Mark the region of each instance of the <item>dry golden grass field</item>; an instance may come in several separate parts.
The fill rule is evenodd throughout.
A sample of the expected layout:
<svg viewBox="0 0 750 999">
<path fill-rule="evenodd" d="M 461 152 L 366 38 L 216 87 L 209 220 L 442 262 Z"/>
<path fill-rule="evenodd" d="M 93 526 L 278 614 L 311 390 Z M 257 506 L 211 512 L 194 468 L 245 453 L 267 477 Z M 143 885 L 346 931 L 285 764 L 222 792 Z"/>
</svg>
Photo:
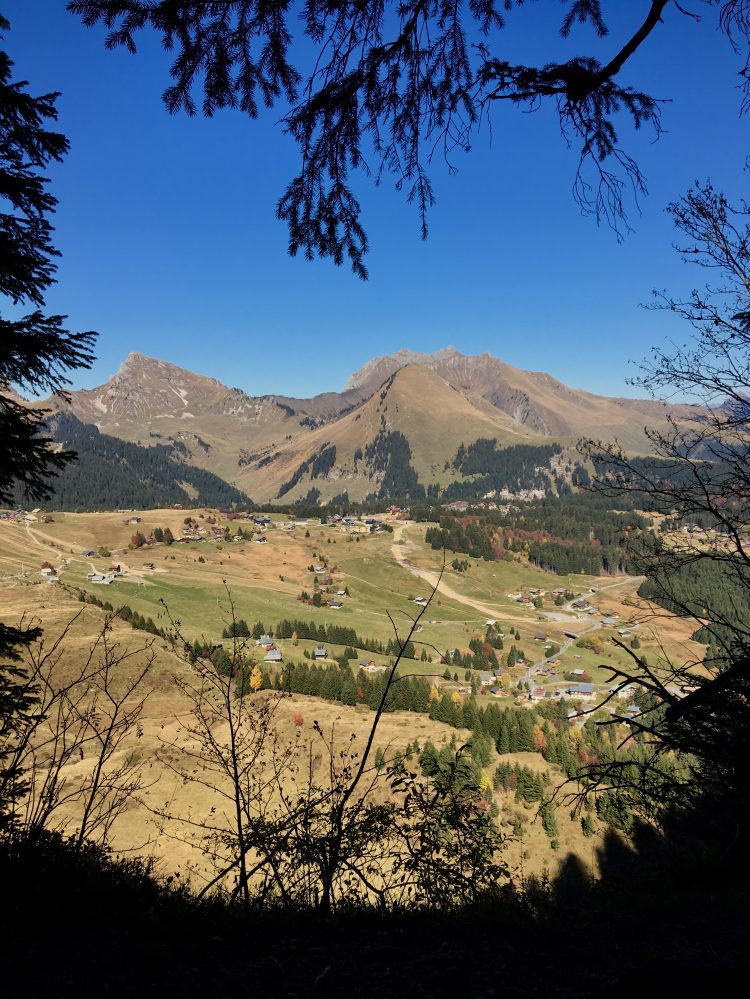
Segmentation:
<svg viewBox="0 0 750 999">
<path fill-rule="evenodd" d="M 284 616 L 347 625 L 366 637 L 387 640 L 392 634 L 388 613 L 406 622 L 415 595 L 426 595 L 439 557 L 423 544 L 424 526 L 396 527 L 396 534 L 368 535 L 358 542 L 314 524 L 287 532 L 278 525 L 266 533 L 267 542 L 186 543 L 138 550 L 127 547 L 133 532 L 169 527 L 178 538 L 186 515 L 207 518 L 212 511 L 157 510 L 144 512 L 138 525 L 125 524 L 124 514 L 55 514 L 52 523 L 0 523 L 0 619 L 13 625 L 23 618 L 40 622 L 49 644 L 75 616 L 57 668 L 61 682 L 72 673 L 101 630 L 106 612 L 77 598 L 80 589 L 118 606 L 125 603 L 160 624 L 166 621 L 165 604 L 190 639 L 204 635 L 216 642 L 226 621 L 229 590 L 239 617 L 273 626 Z M 111 842 L 116 851 L 137 851 L 154 857 L 163 875 L 179 870 L 200 885 L 210 868 L 201 847 L 200 824 L 224 804 L 215 791 L 180 776 L 179 752 L 197 748 L 186 731 L 192 708 L 176 682 L 189 676 L 190 666 L 165 644 L 115 618 L 112 637 L 126 649 L 143 649 L 152 641 L 155 658 L 148 680 L 149 692 L 138 731 L 131 734 L 117 752 L 139 766 L 144 784 L 114 828 Z M 506 594 L 521 587 L 567 585 L 581 593 L 598 584 L 597 604 L 601 612 L 610 609 L 641 636 L 642 651 L 689 657 L 700 653 L 685 623 L 647 606 L 633 596 L 638 582 L 571 577 L 563 582 L 529 567 L 503 563 L 474 563 L 467 574 L 447 572 L 425 619 L 424 636 L 430 649 L 467 648 L 469 638 L 483 634 L 487 613 L 521 631 L 520 645 L 531 658 L 544 656 L 533 635 L 540 628 L 538 611 L 521 609 Z M 502 793 L 494 794 L 505 830 L 521 819 L 523 836 L 507 842 L 507 858 L 516 875 L 553 871 L 570 851 L 591 867 L 600 837 L 583 838 L 579 820 L 565 806 L 558 808 L 559 848 L 553 851 L 534 809 Z M 369 711 L 296 694 L 280 701 L 274 726 L 280 740 L 300 740 L 321 763 L 326 751 L 313 723 L 343 747 L 352 736 L 354 750 L 361 751 L 374 716 Z M 374 745 L 389 752 L 402 752 L 415 740 L 442 745 L 467 734 L 415 713 L 393 713 L 383 717 Z M 336 590 L 347 585 L 351 593 L 340 610 L 304 606 L 296 599 L 301 588 L 312 589 L 310 565 L 325 559 Z M 596 681 L 607 679 L 600 662 L 625 663 L 626 657 L 610 648 L 600 657 L 569 650 L 564 666 L 583 665 L 596 671 Z M 125 573 L 110 586 L 91 585 L 85 573 L 116 563 Z M 561 614 L 555 618 L 551 611 L 543 627 L 551 640 L 560 641 L 574 618 Z M 69 764 L 65 777 L 73 787 L 91 765 L 85 756 Z M 510 759 L 535 769 L 551 770 L 538 754 L 518 754 Z M 39 573 L 43 560 L 59 569 L 61 584 L 45 583 Z M 435 665 L 415 662 L 414 669 L 430 675 L 443 670 Z M 133 673 L 146 655 L 145 650 L 129 659 L 127 669 Z M 616 630 L 600 626 L 596 631 L 603 641 Z M 102 548 L 111 554 L 87 557 L 81 553 Z M 405 557 L 426 575 L 420 576 L 401 562 Z M 489 777 L 499 761 L 493 750 Z M 292 724 L 293 715 L 302 715 L 302 725 Z M 74 808 L 63 817 L 74 824 Z"/>
</svg>

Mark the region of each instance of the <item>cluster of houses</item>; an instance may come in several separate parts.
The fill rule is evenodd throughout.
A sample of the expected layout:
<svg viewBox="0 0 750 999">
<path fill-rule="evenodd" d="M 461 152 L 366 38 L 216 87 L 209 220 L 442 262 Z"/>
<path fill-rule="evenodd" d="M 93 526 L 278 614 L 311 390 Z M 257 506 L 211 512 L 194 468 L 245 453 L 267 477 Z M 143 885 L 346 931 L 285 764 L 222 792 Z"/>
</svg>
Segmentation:
<svg viewBox="0 0 750 999">
<path fill-rule="evenodd" d="M 506 593 L 506 597 L 511 600 L 522 605 L 527 606 L 532 605 L 534 600 L 538 598 L 543 597 L 547 594 L 547 590 L 532 587 L 519 592 L 510 592 Z"/>
<path fill-rule="evenodd" d="M 579 683 L 577 684 L 572 684 L 565 688 L 559 688 L 552 690 L 539 686 L 532 688 L 529 694 L 529 701 L 534 702 L 546 700 L 561 699 L 565 698 L 586 701 L 593 701 L 596 696 L 593 683 Z"/>
<path fill-rule="evenodd" d="M 263 663 L 278 664 L 283 663 L 283 652 L 276 644 L 274 640 L 270 635 L 264 634 L 257 640 L 256 645 L 264 651 Z M 328 651 L 324 645 L 318 643 L 313 651 L 313 660 L 319 661 L 328 659 Z"/>
<path fill-rule="evenodd" d="M 119 564 L 110 565 L 106 573 L 101 573 L 94 570 L 87 573 L 87 579 L 92 583 L 100 585 L 109 585 L 113 583 L 115 579 L 123 575 L 121 567 Z"/>
<path fill-rule="evenodd" d="M 364 672 L 372 674 L 385 671 L 388 668 L 384 665 L 378 664 L 370 657 L 363 657 L 358 664 L 358 668 L 363 670 Z"/>
<path fill-rule="evenodd" d="M 41 520 L 45 523 L 49 523 L 53 521 L 52 515 L 46 514 L 39 507 L 31 511 L 20 508 L 13 511 L 6 511 L 0 512 L 0 520 L 15 523 L 35 523 Z"/>
</svg>

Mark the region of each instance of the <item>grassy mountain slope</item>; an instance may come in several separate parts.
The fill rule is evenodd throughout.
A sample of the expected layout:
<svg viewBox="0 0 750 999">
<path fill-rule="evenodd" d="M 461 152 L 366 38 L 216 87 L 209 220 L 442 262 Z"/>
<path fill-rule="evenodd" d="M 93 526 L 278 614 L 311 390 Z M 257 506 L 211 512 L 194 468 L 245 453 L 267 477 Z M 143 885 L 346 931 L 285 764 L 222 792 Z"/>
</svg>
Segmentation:
<svg viewBox="0 0 750 999">
<path fill-rule="evenodd" d="M 457 473 L 443 468 L 461 443 L 481 437 L 495 437 L 504 444 L 542 441 L 539 435 L 515 427 L 509 418 L 486 403 L 454 388 L 429 369 L 419 365 L 410 365 L 399 370 L 365 403 L 336 420 L 288 443 L 279 456 L 267 464 L 262 464 L 267 455 L 250 465 L 237 476 L 236 481 L 260 500 L 274 498 L 305 462 L 310 462 L 326 448 L 335 447 L 335 465 L 324 475 L 315 475 L 312 467 L 303 473 L 296 485 L 283 495 L 291 501 L 306 495 L 310 488 L 317 488 L 323 500 L 346 491 L 352 499 L 360 499 L 373 492 L 378 492 L 385 473 L 367 460 L 367 450 L 381 435 L 403 434 L 410 446 L 412 466 L 422 484 L 451 481 Z"/>
<path fill-rule="evenodd" d="M 142 445 L 168 445 L 185 464 L 212 472 L 261 501 L 302 499 L 313 489 L 323 501 L 345 492 L 354 500 L 400 488 L 411 494 L 429 486 L 441 488 L 466 480 L 463 471 L 452 464 L 460 443 L 468 446 L 479 438 L 497 440 L 499 446 L 556 442 L 570 447 L 579 437 L 616 438 L 628 449 L 639 453 L 649 450 L 643 426 L 663 424 L 667 415 L 694 412 L 689 406 L 667 407 L 652 401 L 611 399 L 567 387 L 548 374 L 517 369 L 488 354 L 471 357 L 449 348 L 433 354 L 414 354 L 408 350 L 373 359 L 353 376 L 344 391 L 302 399 L 270 395 L 253 398 L 239 389 L 137 353 L 129 355 L 114 377 L 99 388 L 71 393 L 70 404 L 52 399 L 53 405 L 108 434 Z"/>
</svg>

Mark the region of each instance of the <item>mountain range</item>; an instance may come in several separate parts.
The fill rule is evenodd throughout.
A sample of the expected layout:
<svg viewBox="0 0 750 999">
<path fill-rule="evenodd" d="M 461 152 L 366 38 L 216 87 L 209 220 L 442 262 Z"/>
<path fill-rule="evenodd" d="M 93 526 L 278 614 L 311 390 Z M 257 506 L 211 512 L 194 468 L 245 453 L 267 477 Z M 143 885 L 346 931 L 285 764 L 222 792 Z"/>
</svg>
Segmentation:
<svg viewBox="0 0 750 999">
<path fill-rule="evenodd" d="M 351 376 L 342 392 L 328 392 L 305 400 L 281 395 L 249 396 L 242 390 L 139 353 L 130 353 L 114 376 L 98 388 L 70 392 L 69 401 L 53 398 L 47 404 L 124 441 L 171 447 L 175 459 L 214 473 L 259 501 L 312 499 L 326 500 L 344 493 L 356 501 L 372 494 L 386 495 L 441 494 L 453 484 L 497 470 L 521 457 L 532 468 L 535 446 L 551 481 L 575 463 L 573 446 L 579 437 L 616 438 L 633 452 L 647 452 L 644 426 L 661 424 L 670 411 L 678 416 L 691 410 L 685 406 L 669 407 L 651 400 L 609 398 L 570 388 L 548 374 L 515 368 L 488 354 L 468 357 L 450 346 L 431 355 L 404 351 L 374 358 Z M 482 463 L 456 461 L 460 446 L 471 447 L 478 440 L 497 444 L 482 446 Z"/>
</svg>

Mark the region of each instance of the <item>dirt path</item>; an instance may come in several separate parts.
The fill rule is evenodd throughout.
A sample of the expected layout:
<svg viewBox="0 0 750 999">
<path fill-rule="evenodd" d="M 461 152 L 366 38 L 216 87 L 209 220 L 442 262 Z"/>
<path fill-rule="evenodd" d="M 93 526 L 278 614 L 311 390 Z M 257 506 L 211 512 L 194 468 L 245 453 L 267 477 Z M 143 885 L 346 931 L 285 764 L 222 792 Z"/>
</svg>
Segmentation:
<svg viewBox="0 0 750 999">
<path fill-rule="evenodd" d="M 392 554 L 397 563 L 416 576 L 422 579 L 433 589 L 437 586 L 437 592 L 459 603 L 470 607 L 488 618 L 509 617 L 507 609 L 498 605 L 492 605 L 472 598 L 458 592 L 443 579 L 439 579 L 439 573 L 420 568 L 410 561 L 404 554 L 404 546 L 400 544 L 405 525 L 399 525 L 394 528 L 394 541 L 391 547 Z"/>
<path fill-rule="evenodd" d="M 528 624 L 530 617 L 516 614 L 503 605 L 493 605 L 470 597 L 458 592 L 443 579 L 438 586 L 438 592 L 464 605 L 468 606 L 489 618 L 501 616 L 506 619 Z M 394 558 L 398 564 L 433 587 L 438 583 L 439 573 L 416 566 L 405 554 L 405 550 L 413 547 L 409 541 L 401 545 L 402 536 L 406 525 L 401 524 L 394 527 L 394 539 L 391 549 Z M 559 624 L 571 624 L 583 619 L 571 609 L 571 605 L 567 605 L 559 611 L 544 610 L 547 622 L 555 622 Z M 604 591 L 630 584 L 646 577 L 637 577 L 627 576 L 605 584 L 597 586 L 596 596 Z"/>
</svg>

